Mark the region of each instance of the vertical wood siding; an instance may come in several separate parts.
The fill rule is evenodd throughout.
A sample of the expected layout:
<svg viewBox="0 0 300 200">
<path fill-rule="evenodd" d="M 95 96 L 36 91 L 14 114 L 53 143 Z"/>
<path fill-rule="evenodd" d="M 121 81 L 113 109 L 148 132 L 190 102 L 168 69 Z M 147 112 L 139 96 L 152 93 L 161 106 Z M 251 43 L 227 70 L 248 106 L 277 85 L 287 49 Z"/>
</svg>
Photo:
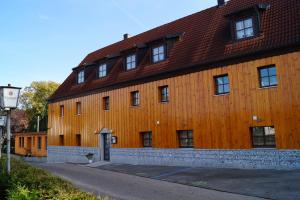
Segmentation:
<svg viewBox="0 0 300 200">
<path fill-rule="evenodd" d="M 15 138 L 15 153 L 19 155 L 26 155 L 30 152 L 33 157 L 40 157 L 47 156 L 47 147 L 46 149 L 47 143 L 47 135 L 45 135 L 45 133 L 40 135 L 35 133 L 36 134 L 26 133 L 16 133 Z M 19 138 L 23 138 L 22 137 L 24 138 L 24 147 L 20 146 L 20 142 Z M 38 137 L 41 137 L 41 149 L 38 149 Z M 28 142 L 31 141 L 31 143 Z"/>
<path fill-rule="evenodd" d="M 212 69 L 152 82 L 67 100 L 49 104 L 49 145 L 59 145 L 59 135 L 63 133 L 65 140 L 65 145 L 73 147 L 76 143 L 76 134 L 81 134 L 82 146 L 98 147 L 98 136 L 95 134 L 105 127 L 113 130 L 113 135 L 118 136 L 118 143 L 113 146 L 119 148 L 133 148 L 142 146 L 140 132 L 153 131 L 153 148 L 176 148 L 180 145 L 175 130 L 194 130 L 194 148 L 221 149 L 247 149 L 252 148 L 250 130 L 250 126 L 275 126 L 277 148 L 284 149 L 300 149 L 300 51 L 283 55 Z M 263 89 L 259 88 L 258 71 L 257 67 L 276 64 L 278 83 L 277 87 Z M 228 74 L 230 82 L 230 94 L 226 95 L 216 96 L 213 76 Z M 169 85 L 169 103 L 160 103 L 158 86 Z M 130 101 L 130 92 L 140 90 L 140 107 L 132 107 Z M 110 111 L 104 111 L 102 99 L 106 96 L 110 96 Z M 82 105 L 82 112 L 80 116 L 76 115 L 76 104 L 79 100 Z M 59 105 L 64 105 L 65 111 L 65 117 L 59 117 Z M 253 122 L 253 115 L 258 116 L 261 120 Z"/>
</svg>

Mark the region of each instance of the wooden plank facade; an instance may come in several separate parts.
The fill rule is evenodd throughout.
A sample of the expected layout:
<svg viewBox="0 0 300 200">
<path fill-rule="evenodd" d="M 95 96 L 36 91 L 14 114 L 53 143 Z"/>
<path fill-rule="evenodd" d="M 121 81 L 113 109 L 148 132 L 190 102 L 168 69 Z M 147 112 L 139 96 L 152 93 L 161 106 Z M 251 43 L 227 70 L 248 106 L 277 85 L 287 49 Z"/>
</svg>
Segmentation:
<svg viewBox="0 0 300 200">
<path fill-rule="evenodd" d="M 193 130 L 194 148 L 201 149 L 252 149 L 250 127 L 259 126 L 274 126 L 276 131 L 276 149 L 300 149 L 300 103 L 300 51 L 284 54 L 201 71 L 150 82 L 89 95 L 50 103 L 49 108 L 49 129 L 48 134 L 50 146 L 60 146 L 60 134 L 64 139 L 63 146 L 78 146 L 78 135 L 80 135 L 80 145 L 84 147 L 97 147 L 99 143 L 97 134 L 103 127 L 113 129 L 113 136 L 117 136 L 118 142 L 111 147 L 118 148 L 142 148 L 141 132 L 152 131 L 154 148 L 179 148 L 179 143 L 176 130 Z M 276 65 L 278 86 L 269 88 L 260 88 L 258 72 L 258 68 L 266 65 Z M 230 93 L 225 95 L 215 95 L 214 76 L 228 74 L 230 83 Z M 163 103 L 159 101 L 159 86 L 169 85 L 169 103 Z M 133 91 L 140 91 L 140 105 L 136 107 L 131 106 L 130 93 Z M 110 98 L 110 111 L 103 110 L 103 99 L 106 95 Z M 76 114 L 76 102 L 81 102 L 81 115 Z M 63 104 L 64 108 L 64 116 L 60 117 L 60 108 Z M 253 116 L 257 116 L 259 120 L 253 120 Z"/>
<path fill-rule="evenodd" d="M 45 132 L 40 132 L 36 133 L 16 133 L 14 134 L 15 140 L 15 153 L 19 155 L 28 156 L 39 157 L 43 157 L 47 156 L 47 133 Z"/>
</svg>

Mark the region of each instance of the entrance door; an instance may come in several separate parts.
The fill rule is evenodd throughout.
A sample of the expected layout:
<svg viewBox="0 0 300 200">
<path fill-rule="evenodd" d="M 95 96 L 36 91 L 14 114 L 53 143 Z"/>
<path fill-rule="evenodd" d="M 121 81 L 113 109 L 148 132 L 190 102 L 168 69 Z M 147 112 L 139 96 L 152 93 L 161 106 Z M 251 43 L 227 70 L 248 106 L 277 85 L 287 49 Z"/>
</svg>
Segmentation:
<svg viewBox="0 0 300 200">
<path fill-rule="evenodd" d="M 108 133 L 104 133 L 103 136 L 103 141 L 104 147 L 103 145 L 104 155 L 104 159 L 105 161 L 109 161 L 110 159 L 110 138 Z"/>
<path fill-rule="evenodd" d="M 31 148 L 32 148 L 31 137 L 28 137 L 27 140 L 27 144 L 26 148 L 27 146 L 26 151 L 26 155 L 31 156 L 32 155 Z"/>
</svg>

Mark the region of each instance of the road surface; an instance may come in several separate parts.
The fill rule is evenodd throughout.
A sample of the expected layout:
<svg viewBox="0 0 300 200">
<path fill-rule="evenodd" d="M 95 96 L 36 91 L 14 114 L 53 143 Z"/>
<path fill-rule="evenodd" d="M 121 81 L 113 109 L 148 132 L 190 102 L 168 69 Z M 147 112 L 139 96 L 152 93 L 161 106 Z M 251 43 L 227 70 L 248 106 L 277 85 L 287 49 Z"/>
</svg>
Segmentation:
<svg viewBox="0 0 300 200">
<path fill-rule="evenodd" d="M 76 186 L 86 191 L 94 193 L 95 195 L 108 196 L 113 199 L 128 200 L 202 200 L 261 200 L 261 198 L 246 196 L 235 194 L 200 188 L 162 181 L 131 175 L 114 172 L 72 164 L 56 164 L 40 163 L 35 165 L 65 179 L 71 181 Z"/>
</svg>

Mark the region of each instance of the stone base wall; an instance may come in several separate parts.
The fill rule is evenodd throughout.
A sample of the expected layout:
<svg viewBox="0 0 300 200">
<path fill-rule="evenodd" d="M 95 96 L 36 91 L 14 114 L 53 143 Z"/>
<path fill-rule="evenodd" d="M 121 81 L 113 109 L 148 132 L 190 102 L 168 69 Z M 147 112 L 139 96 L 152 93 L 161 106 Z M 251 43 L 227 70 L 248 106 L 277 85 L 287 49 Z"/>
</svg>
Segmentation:
<svg viewBox="0 0 300 200">
<path fill-rule="evenodd" d="M 43 162 L 47 162 L 47 157 L 23 157 L 23 161 L 24 160 L 28 162 L 39 162 L 39 163 Z"/>
<path fill-rule="evenodd" d="M 127 148 L 111 148 L 111 161 L 118 163 L 136 164 L 147 165 L 158 165 L 179 166 L 206 167 L 229 168 L 259 169 L 300 169 L 300 150 L 287 150 L 265 149 L 237 150 L 216 150 L 182 149 L 163 149 L 141 148 L 135 148 L 131 149 Z"/>
<path fill-rule="evenodd" d="M 94 162 L 100 160 L 100 152 L 99 148 L 85 147 L 80 147 L 62 146 L 48 146 L 48 153 L 47 162 L 54 163 L 63 163 L 67 162 L 74 163 L 88 163 L 88 159 L 86 157 L 87 154 L 92 153 L 94 154 L 93 159 Z"/>
</svg>

